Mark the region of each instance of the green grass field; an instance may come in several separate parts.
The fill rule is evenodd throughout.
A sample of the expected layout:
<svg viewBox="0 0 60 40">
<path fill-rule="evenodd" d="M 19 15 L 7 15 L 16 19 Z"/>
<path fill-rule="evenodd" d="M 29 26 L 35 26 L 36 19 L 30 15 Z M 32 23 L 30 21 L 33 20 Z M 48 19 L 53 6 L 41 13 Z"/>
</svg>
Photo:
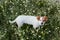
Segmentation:
<svg viewBox="0 0 60 40">
<path fill-rule="evenodd" d="M 0 40 L 60 40 L 60 1 L 56 0 L 0 0 Z M 39 16 L 48 16 L 48 21 L 44 24 L 46 25 L 39 27 L 41 28 L 37 28 L 35 31 L 34 28 L 33 29 L 32 25 L 24 24 L 23 26 L 25 27 L 22 27 L 18 30 L 16 25 L 15 24 L 11 24 L 10 25 L 9 20 L 13 20 L 18 16 L 20 15 L 26 15 Z"/>
</svg>

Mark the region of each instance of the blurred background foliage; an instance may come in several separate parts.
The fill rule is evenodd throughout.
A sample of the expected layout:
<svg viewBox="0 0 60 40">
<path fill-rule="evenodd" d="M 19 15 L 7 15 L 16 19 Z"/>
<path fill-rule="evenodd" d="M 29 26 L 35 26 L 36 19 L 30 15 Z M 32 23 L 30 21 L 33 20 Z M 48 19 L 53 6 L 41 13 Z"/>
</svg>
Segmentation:
<svg viewBox="0 0 60 40">
<path fill-rule="evenodd" d="M 60 1 L 58 0 L 0 0 L 0 40 L 60 40 Z M 39 16 L 44 16 L 44 15 L 48 16 L 48 21 L 44 24 L 46 25 L 39 27 L 41 28 L 37 28 L 35 31 L 32 26 L 33 25 L 24 24 L 23 27 L 22 27 L 18 30 L 16 25 L 15 24 L 11 24 L 10 25 L 9 20 L 13 20 L 19 15 L 26 15 Z"/>
</svg>

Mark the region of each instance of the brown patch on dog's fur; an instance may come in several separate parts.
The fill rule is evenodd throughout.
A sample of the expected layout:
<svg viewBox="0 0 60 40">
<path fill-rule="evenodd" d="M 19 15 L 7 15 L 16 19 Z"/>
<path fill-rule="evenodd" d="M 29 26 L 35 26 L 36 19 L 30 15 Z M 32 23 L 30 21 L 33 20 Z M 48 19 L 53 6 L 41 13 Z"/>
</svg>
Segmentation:
<svg viewBox="0 0 60 40">
<path fill-rule="evenodd" d="M 47 22 L 46 21 L 48 20 L 48 17 L 47 16 L 43 16 L 43 21 Z"/>
<path fill-rule="evenodd" d="M 40 16 L 37 16 L 37 20 L 39 21 L 40 20 Z"/>
</svg>

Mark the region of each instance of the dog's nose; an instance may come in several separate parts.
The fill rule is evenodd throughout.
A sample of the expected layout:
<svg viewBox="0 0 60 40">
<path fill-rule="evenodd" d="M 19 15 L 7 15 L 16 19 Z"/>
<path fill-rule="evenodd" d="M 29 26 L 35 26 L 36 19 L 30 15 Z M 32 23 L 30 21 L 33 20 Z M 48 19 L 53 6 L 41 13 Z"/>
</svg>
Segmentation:
<svg viewBox="0 0 60 40">
<path fill-rule="evenodd" d="M 44 22 L 40 23 L 43 24 L 43 23 Z"/>
</svg>

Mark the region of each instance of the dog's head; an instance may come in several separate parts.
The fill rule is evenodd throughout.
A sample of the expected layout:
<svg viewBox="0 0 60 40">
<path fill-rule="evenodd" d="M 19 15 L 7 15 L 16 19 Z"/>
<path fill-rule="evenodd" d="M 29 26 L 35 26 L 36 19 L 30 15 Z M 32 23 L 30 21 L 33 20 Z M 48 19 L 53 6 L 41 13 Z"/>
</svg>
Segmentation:
<svg viewBox="0 0 60 40">
<path fill-rule="evenodd" d="M 44 24 L 48 19 L 48 17 L 46 16 L 41 16 L 43 17 L 37 16 L 37 20 L 39 21 L 40 25 L 44 25 Z"/>
</svg>

